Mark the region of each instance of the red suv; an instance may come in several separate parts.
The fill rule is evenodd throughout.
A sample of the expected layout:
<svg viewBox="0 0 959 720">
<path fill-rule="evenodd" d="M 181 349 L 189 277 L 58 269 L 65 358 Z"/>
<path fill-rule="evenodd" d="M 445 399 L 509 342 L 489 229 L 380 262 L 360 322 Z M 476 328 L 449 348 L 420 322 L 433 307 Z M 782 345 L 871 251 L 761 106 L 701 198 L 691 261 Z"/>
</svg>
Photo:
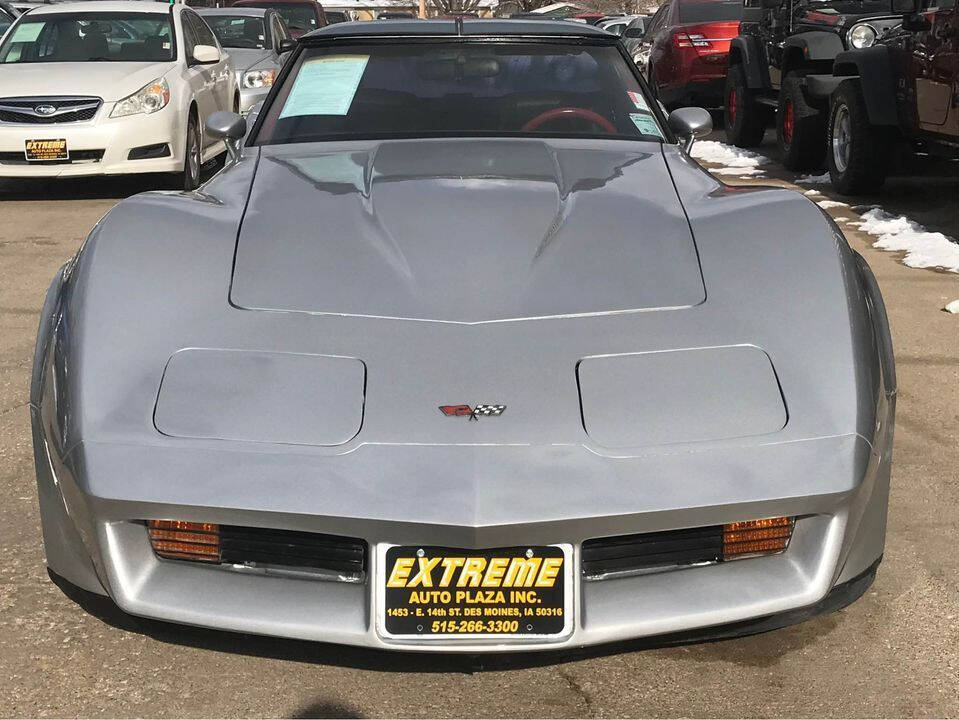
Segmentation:
<svg viewBox="0 0 959 720">
<path fill-rule="evenodd" d="M 651 21 L 639 49 L 634 54 L 634 58 L 641 67 L 645 64 L 646 75 L 657 98 L 668 108 L 687 105 L 721 107 L 731 39 L 737 37 L 742 9 L 742 0 L 671 0 L 661 6 Z"/>
</svg>

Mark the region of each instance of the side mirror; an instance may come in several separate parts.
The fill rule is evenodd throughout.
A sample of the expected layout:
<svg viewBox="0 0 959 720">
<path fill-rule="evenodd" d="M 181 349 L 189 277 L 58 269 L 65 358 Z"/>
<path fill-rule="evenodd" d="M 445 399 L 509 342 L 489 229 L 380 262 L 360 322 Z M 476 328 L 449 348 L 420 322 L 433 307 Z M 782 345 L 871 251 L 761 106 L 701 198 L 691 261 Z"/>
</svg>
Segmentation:
<svg viewBox="0 0 959 720">
<path fill-rule="evenodd" d="M 219 62 L 221 58 L 220 52 L 216 47 L 208 45 L 195 45 L 192 53 L 194 62 L 198 64 L 211 64 Z"/>
<path fill-rule="evenodd" d="M 696 107 L 687 107 L 675 110 L 668 115 L 667 121 L 670 128 L 677 136 L 684 139 L 684 148 L 688 154 L 696 139 L 708 135 L 713 129 L 712 115 L 704 109 Z"/>
<path fill-rule="evenodd" d="M 280 40 L 277 49 L 277 54 L 282 55 L 291 51 L 296 47 L 296 41 L 290 38 L 285 38 Z"/>
<path fill-rule="evenodd" d="M 634 27 L 630 28 L 627 28 L 625 32 L 625 37 L 632 39 L 639 39 L 644 37 L 645 33 L 643 29 L 638 27 Z"/>
<path fill-rule="evenodd" d="M 902 23 L 902 29 L 911 32 L 926 32 L 930 30 L 932 26 L 928 18 L 920 14 L 911 14 L 904 17 Z"/>
<path fill-rule="evenodd" d="M 239 156 L 239 144 L 245 136 L 247 131 L 247 123 L 245 118 L 238 114 L 224 111 L 219 111 L 211 114 L 206 121 L 206 130 L 211 137 L 224 140 L 231 160 L 235 162 Z"/>
</svg>

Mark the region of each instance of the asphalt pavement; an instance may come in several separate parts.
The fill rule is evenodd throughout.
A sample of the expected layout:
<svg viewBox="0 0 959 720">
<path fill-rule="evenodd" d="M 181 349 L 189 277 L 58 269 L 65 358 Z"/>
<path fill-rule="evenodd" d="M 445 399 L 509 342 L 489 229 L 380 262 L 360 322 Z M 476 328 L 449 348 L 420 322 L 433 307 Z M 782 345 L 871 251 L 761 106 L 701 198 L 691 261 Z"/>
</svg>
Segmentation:
<svg viewBox="0 0 959 720">
<path fill-rule="evenodd" d="M 119 198 L 156 185 L 151 179 L 0 184 L 0 521 L 0 716 L 278 716 L 282 717 L 451 716 L 781 716 L 959 716 L 959 476 L 959 318 L 940 309 L 959 296 L 959 275 L 906 268 L 896 255 L 871 248 L 870 239 L 851 229 L 847 237 L 875 270 L 888 307 L 898 364 L 899 392 L 894 469 L 886 553 L 875 584 L 862 599 L 844 610 L 793 627 L 742 639 L 664 648 L 641 644 L 595 649 L 583 657 L 534 655 L 482 659 L 397 655 L 189 628 L 128 617 L 106 602 L 62 591 L 47 575 L 39 526 L 28 408 L 29 377 L 37 322 L 45 290 L 56 269 L 75 253 L 92 226 Z M 959 238 L 959 179 L 946 177 L 893 179 L 882 194 L 855 202 L 906 213 L 929 228 Z M 791 175 L 772 166 L 772 182 L 785 182 Z M 852 217 L 852 208 L 836 208 L 832 213 Z"/>
</svg>

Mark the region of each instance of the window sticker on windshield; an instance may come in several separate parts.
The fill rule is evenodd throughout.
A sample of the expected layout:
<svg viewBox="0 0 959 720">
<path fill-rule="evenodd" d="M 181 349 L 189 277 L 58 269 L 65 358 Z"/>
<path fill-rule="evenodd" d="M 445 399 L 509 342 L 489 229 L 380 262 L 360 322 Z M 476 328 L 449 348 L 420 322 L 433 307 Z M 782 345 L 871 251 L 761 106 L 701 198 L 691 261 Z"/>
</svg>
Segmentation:
<svg viewBox="0 0 959 720">
<path fill-rule="evenodd" d="M 664 138 L 663 134 L 652 115 L 647 113 L 630 113 L 630 119 L 638 130 L 643 134 L 657 137 Z"/>
<path fill-rule="evenodd" d="M 25 22 L 18 26 L 10 42 L 13 43 L 27 43 L 36 41 L 45 24 L 42 22 Z"/>
<path fill-rule="evenodd" d="M 318 58 L 305 62 L 299 72 L 279 118 L 309 115 L 347 115 L 369 59 L 368 55 L 343 55 Z"/>
<path fill-rule="evenodd" d="M 650 113 L 650 108 L 644 98 L 639 92 L 631 91 L 626 92 L 636 108 Z"/>
</svg>

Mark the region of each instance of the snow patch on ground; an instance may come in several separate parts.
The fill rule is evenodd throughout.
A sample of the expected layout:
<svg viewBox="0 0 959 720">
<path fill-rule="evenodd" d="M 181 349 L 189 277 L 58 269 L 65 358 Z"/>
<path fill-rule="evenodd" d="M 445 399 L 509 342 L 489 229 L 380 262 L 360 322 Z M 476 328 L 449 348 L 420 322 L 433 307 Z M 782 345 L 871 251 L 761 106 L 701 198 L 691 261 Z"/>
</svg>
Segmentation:
<svg viewBox="0 0 959 720">
<path fill-rule="evenodd" d="M 825 209 L 841 207 L 849 207 L 846 203 L 827 199 L 816 202 L 819 206 Z"/>
<path fill-rule="evenodd" d="M 942 233 L 928 231 L 922 226 L 903 216 L 893 216 L 875 207 L 862 215 L 862 222 L 856 223 L 860 230 L 878 238 L 874 244 L 878 248 L 905 253 L 904 264 L 910 267 L 921 268 L 940 268 L 959 273 L 959 244 Z"/>
<path fill-rule="evenodd" d="M 798 184 L 825 184 L 830 182 L 830 175 L 828 172 L 821 175 L 805 175 L 797 178 L 794 182 Z"/>
<path fill-rule="evenodd" d="M 820 193 L 819 191 L 815 190 L 809 190 L 804 192 L 804 194 L 808 196 L 819 195 Z"/>
<path fill-rule="evenodd" d="M 739 177 L 760 177 L 764 175 L 764 171 L 760 167 L 770 162 L 768 158 L 760 154 L 727 145 L 721 142 L 704 140 L 695 142 L 690 155 L 699 161 L 721 166 L 709 169 L 712 173 L 723 175 L 735 175 Z"/>
<path fill-rule="evenodd" d="M 944 308 L 944 310 L 950 313 L 955 314 L 959 314 L 959 299 L 957 299 L 948 303 Z"/>
</svg>

